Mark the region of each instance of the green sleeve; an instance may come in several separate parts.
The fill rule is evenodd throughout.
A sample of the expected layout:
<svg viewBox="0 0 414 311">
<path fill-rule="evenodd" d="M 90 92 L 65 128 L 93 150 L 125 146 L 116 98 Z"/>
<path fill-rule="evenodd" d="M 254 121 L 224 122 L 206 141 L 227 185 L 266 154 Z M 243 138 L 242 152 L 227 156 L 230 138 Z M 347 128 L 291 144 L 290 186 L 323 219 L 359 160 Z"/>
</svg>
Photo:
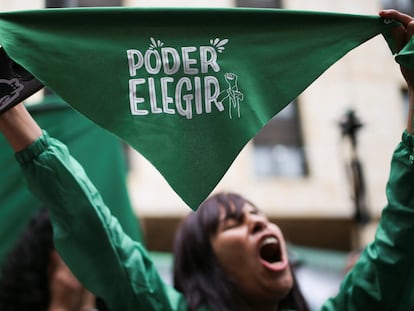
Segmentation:
<svg viewBox="0 0 414 311">
<path fill-rule="evenodd" d="M 386 193 L 388 202 L 382 213 L 381 219 L 373 242 L 363 252 L 360 259 L 344 280 L 337 296 L 328 300 L 321 309 L 325 311 L 342 311 L 381 310 L 404 311 L 410 310 L 412 306 L 410 297 L 414 287 L 414 249 L 413 245 L 414 235 L 414 137 L 404 131 L 402 141 L 395 150 L 392 160 L 390 176 L 387 184 Z"/>
<path fill-rule="evenodd" d="M 145 249 L 141 244 L 131 239 L 122 229 L 117 219 L 113 217 L 98 192 L 87 177 L 82 167 L 69 153 L 65 145 L 54 139 L 45 132 L 42 136 L 26 149 L 16 155 L 30 189 L 49 209 L 53 224 L 55 245 L 64 260 L 81 282 L 90 290 L 105 300 L 111 310 L 177 310 L 182 309 L 183 300 L 181 294 L 165 284 L 159 275 Z"/>
</svg>

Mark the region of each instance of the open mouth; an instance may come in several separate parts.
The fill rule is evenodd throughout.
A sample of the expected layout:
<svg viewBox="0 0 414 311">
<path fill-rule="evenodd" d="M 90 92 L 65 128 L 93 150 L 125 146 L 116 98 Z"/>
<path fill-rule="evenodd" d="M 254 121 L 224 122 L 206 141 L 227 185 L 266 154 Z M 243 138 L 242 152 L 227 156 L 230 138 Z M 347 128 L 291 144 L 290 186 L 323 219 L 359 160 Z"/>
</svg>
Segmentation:
<svg viewBox="0 0 414 311">
<path fill-rule="evenodd" d="M 274 237 L 268 237 L 262 240 L 260 247 L 260 256 L 263 260 L 267 262 L 272 263 L 280 262 L 282 259 L 282 254 L 280 244 L 278 240 Z"/>
</svg>

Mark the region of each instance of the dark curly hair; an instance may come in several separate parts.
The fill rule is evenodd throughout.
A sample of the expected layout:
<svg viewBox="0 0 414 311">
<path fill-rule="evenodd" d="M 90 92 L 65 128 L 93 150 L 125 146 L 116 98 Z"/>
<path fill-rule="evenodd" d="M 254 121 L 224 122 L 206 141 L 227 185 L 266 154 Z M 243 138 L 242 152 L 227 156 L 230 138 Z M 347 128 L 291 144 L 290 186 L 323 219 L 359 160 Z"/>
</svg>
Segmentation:
<svg viewBox="0 0 414 311">
<path fill-rule="evenodd" d="M 54 248 L 52 234 L 52 229 L 47 210 L 43 209 L 34 215 L 12 251 L 11 251 L 6 259 L 2 269 L 0 283 L 0 310 L 4 311 L 21 310 L 43 311 L 47 310 L 50 299 L 49 289 L 48 270 L 51 252 Z"/>
<path fill-rule="evenodd" d="M 221 206 L 225 209 L 227 215 L 231 214 L 237 219 L 243 218 L 243 208 L 246 203 L 253 204 L 238 194 L 230 193 L 219 193 L 206 200 L 196 212 L 192 213 L 183 220 L 177 231 L 174 246 L 174 285 L 176 289 L 184 294 L 189 310 L 193 311 L 203 306 L 207 306 L 211 309 L 217 311 L 247 310 L 247 306 L 243 309 L 243 298 L 238 293 L 237 287 L 227 277 L 219 265 L 210 243 L 210 238 L 216 231 L 219 224 Z M 309 308 L 301 292 L 292 267 L 291 266 L 294 285 L 285 299 L 280 302 L 280 307 L 302 311 L 309 311 Z"/>
<path fill-rule="evenodd" d="M 40 209 L 31 219 L 27 227 L 23 232 L 12 251 L 9 253 L 2 267 L 0 283 L 0 311 L 47 311 L 50 301 L 49 276 L 50 253 L 54 250 L 52 225 L 48 213 L 46 209 Z M 96 305 L 99 311 L 108 311 L 105 302 L 101 299 L 97 298 Z"/>
</svg>

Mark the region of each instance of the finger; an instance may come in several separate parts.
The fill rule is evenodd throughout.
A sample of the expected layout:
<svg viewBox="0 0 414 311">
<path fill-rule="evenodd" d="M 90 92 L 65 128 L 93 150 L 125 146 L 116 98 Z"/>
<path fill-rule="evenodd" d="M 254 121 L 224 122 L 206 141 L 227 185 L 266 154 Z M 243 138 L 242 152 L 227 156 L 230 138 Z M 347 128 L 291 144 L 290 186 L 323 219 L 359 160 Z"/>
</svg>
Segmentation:
<svg viewBox="0 0 414 311">
<path fill-rule="evenodd" d="M 408 41 L 413 35 L 414 33 L 414 20 L 410 22 L 409 22 L 407 26 L 407 31 L 406 36 Z"/>
<path fill-rule="evenodd" d="M 389 10 L 383 10 L 379 12 L 379 15 L 384 18 L 392 19 L 398 21 L 403 24 L 405 28 L 407 28 L 410 22 L 414 20 L 414 18 L 406 14 L 400 12 L 396 10 L 391 9 Z"/>
<path fill-rule="evenodd" d="M 396 45 L 397 52 L 398 52 L 404 47 L 407 42 L 407 31 L 403 26 L 399 26 L 401 27 L 398 27 L 391 29 L 391 34 L 395 41 Z"/>
</svg>

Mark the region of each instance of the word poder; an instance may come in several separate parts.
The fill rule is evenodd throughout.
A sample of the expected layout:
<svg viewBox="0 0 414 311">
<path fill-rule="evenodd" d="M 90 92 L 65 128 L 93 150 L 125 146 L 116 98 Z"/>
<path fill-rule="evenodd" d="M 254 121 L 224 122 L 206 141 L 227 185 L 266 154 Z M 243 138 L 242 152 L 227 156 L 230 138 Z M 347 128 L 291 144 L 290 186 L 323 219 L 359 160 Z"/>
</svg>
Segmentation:
<svg viewBox="0 0 414 311">
<path fill-rule="evenodd" d="M 190 46 L 182 47 L 178 50 L 172 47 L 163 47 L 163 42 L 151 39 L 152 44 L 144 53 L 136 49 L 126 50 L 127 54 L 129 73 L 129 92 L 130 110 L 132 115 L 164 114 L 178 114 L 192 120 L 193 114 L 211 113 L 213 105 L 220 112 L 224 110 L 223 102 L 219 98 L 223 93 L 220 88 L 220 84 L 217 75 L 221 70 L 218 60 L 217 50 L 221 53 L 228 40 L 211 40 L 212 46 Z"/>
</svg>

